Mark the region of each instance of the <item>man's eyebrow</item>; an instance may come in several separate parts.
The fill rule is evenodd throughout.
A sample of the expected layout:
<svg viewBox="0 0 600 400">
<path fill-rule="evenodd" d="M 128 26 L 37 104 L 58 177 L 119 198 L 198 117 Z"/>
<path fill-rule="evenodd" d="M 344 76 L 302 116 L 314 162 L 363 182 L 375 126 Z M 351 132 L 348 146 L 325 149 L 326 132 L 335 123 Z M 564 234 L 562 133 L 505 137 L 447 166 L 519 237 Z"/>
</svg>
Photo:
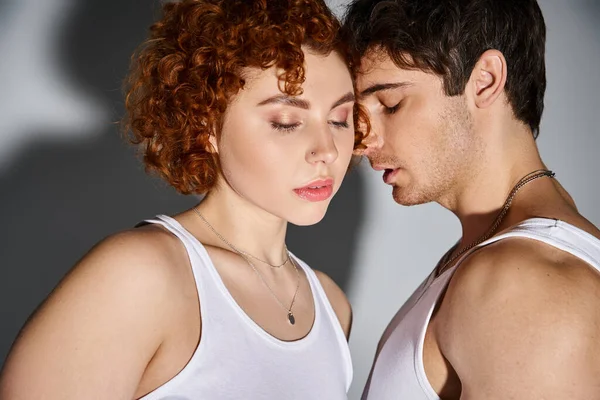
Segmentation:
<svg viewBox="0 0 600 400">
<path fill-rule="evenodd" d="M 355 100 L 355 96 L 354 93 L 350 92 L 348 92 L 338 100 L 332 105 L 331 109 L 333 109 L 345 103 L 352 102 L 356 101 Z"/>
<path fill-rule="evenodd" d="M 280 104 L 287 105 L 304 109 L 310 109 L 310 104 L 308 101 L 284 94 L 273 96 L 264 100 L 257 104 L 260 106 L 270 104 Z"/>
<path fill-rule="evenodd" d="M 398 88 L 402 88 L 414 86 L 413 82 L 396 82 L 394 83 L 380 83 L 374 84 L 370 86 L 363 90 L 360 94 L 362 96 L 367 96 L 373 94 L 377 92 L 396 89 Z"/>
</svg>

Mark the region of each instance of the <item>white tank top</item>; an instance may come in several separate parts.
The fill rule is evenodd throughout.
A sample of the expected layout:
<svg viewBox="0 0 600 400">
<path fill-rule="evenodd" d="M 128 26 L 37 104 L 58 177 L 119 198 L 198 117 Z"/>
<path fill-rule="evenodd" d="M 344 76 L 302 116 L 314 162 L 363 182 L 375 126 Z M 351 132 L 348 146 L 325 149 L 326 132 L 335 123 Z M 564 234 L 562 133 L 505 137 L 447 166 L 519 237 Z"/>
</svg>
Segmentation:
<svg viewBox="0 0 600 400">
<path fill-rule="evenodd" d="M 174 219 L 160 214 L 156 219 L 146 221 L 162 225 L 180 239 L 187 250 L 199 297 L 202 322 L 201 340 L 187 365 L 173 378 L 141 399 L 148 400 L 269 400 L 288 399 L 292 400 L 323 399 L 331 400 L 346 399 L 352 376 L 352 367 L 348 345 L 339 322 L 316 275 L 306 264 L 294 256 L 307 276 L 313 296 L 315 308 L 315 320 L 310 332 L 304 338 L 289 342 L 280 340 L 267 333 L 240 308 L 226 288 L 203 245 Z"/>
<path fill-rule="evenodd" d="M 600 271 L 600 240 L 586 232 L 566 222 L 542 218 L 533 218 L 522 222 L 508 230 L 484 242 L 463 256 L 456 265 L 435 278 L 435 271 L 427 278 L 401 308 L 392 320 L 385 332 L 380 343 L 380 349 L 362 397 L 363 400 L 440 400 L 440 398 L 431 386 L 426 376 L 423 361 L 423 347 L 426 330 L 435 307 L 446 288 L 454 272 L 462 260 L 477 249 L 506 238 L 519 237 L 537 240 L 567 252 L 585 261 L 596 270 Z"/>
</svg>

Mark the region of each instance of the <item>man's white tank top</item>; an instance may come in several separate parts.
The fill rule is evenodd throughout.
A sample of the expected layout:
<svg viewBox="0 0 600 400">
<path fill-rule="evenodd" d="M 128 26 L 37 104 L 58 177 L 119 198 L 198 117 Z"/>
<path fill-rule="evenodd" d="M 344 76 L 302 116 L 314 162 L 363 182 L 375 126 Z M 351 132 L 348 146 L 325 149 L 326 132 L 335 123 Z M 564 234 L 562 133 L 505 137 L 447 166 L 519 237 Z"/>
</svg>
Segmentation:
<svg viewBox="0 0 600 400">
<path fill-rule="evenodd" d="M 203 245 L 177 221 L 167 216 L 161 215 L 147 222 L 162 225 L 182 241 L 188 254 L 199 297 L 202 326 L 201 341 L 187 364 L 174 378 L 140 399 L 147 400 L 294 400 L 325 399 L 330 400 L 347 399 L 347 393 L 352 377 L 352 367 L 348 345 L 340 324 L 315 273 L 302 261 L 295 258 L 307 277 L 313 296 L 315 308 L 315 318 L 311 330 L 304 338 L 294 341 L 282 341 L 267 333 L 243 311 L 226 288 Z"/>
<path fill-rule="evenodd" d="M 441 400 L 426 378 L 423 361 L 423 347 L 426 331 L 434 309 L 448 285 L 455 270 L 467 256 L 477 249 L 506 238 L 519 237 L 537 240 L 569 253 L 583 260 L 596 270 L 600 271 L 600 240 L 586 232 L 565 222 L 547 218 L 533 218 L 522 222 L 506 231 L 484 242 L 462 256 L 456 264 L 436 278 L 435 271 L 423 282 L 397 313 L 386 330 L 379 345 L 379 353 L 374 364 L 362 398 L 364 400 Z"/>
</svg>

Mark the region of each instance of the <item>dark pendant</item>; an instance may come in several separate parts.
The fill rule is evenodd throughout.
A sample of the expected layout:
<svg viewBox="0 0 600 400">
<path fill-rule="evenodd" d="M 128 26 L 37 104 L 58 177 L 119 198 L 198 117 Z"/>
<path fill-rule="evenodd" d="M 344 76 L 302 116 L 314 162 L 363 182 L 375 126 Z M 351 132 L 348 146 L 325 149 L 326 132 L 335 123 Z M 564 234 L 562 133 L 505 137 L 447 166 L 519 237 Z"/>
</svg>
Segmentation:
<svg viewBox="0 0 600 400">
<path fill-rule="evenodd" d="M 295 325 L 295 318 L 292 312 L 290 312 L 292 311 L 288 312 L 288 320 L 291 325 Z"/>
</svg>

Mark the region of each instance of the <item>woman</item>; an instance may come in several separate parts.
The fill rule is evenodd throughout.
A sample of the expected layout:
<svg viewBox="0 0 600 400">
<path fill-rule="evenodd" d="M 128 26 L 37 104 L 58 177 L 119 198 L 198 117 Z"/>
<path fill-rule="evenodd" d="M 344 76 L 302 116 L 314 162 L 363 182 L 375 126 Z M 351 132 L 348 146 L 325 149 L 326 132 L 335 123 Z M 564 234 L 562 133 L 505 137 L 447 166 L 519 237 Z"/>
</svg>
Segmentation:
<svg viewBox="0 0 600 400">
<path fill-rule="evenodd" d="M 134 61 L 127 96 L 128 123 L 135 141 L 143 146 L 145 163 L 179 191 L 206 195 L 198 206 L 172 217 L 160 216 L 135 229 L 113 235 L 90 251 L 50 296 L 25 327 L 10 353 L 0 383 L 0 398 L 5 399 L 344 399 L 353 374 L 346 340 L 351 326 L 351 309 L 342 291 L 326 276 L 313 270 L 288 252 L 284 242 L 287 222 L 305 226 L 321 221 L 348 168 L 353 149 L 363 138 L 354 127 L 358 119 L 351 76 L 338 35 L 338 23 L 322 0 L 187 0 L 164 5 L 163 18 L 151 27 L 151 36 Z"/>
</svg>

